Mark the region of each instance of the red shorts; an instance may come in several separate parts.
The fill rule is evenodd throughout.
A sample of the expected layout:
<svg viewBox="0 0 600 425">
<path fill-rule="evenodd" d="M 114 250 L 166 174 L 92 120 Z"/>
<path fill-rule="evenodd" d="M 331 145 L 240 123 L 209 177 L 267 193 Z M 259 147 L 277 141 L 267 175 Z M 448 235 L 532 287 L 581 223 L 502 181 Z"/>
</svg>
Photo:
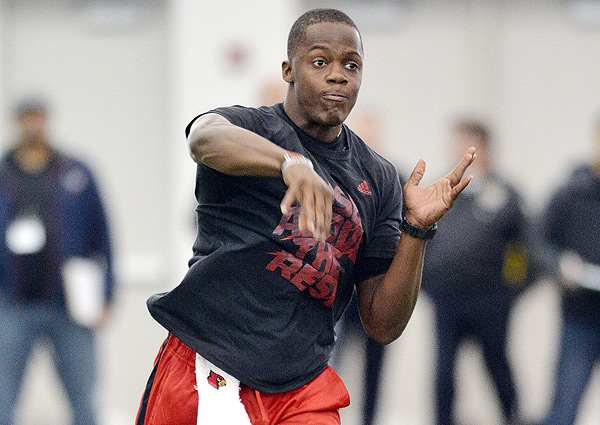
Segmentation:
<svg viewBox="0 0 600 425">
<path fill-rule="evenodd" d="M 264 425 L 340 425 L 339 409 L 348 406 L 350 402 L 349 395 L 343 382 L 333 368 L 328 367 L 312 381 L 297 389 L 281 393 L 270 394 L 259 391 L 238 383 L 235 379 L 208 362 L 171 334 L 164 342 L 157 357 L 137 414 L 136 425 L 210 425 L 218 423 Z M 237 409 L 240 415 L 244 416 L 244 420 L 232 420 L 230 415 Z"/>
</svg>

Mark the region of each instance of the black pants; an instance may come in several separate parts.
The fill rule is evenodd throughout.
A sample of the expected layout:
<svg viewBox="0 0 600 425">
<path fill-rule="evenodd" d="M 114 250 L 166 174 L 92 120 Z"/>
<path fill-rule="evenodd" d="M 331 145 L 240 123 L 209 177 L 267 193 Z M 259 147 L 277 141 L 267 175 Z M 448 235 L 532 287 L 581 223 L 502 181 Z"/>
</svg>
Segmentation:
<svg viewBox="0 0 600 425">
<path fill-rule="evenodd" d="M 511 303 L 505 301 L 497 302 L 493 299 L 488 298 L 477 302 L 472 302 L 458 306 L 445 304 L 444 302 L 435 302 L 436 318 L 437 350 L 437 364 L 435 388 L 437 425 L 452 425 L 456 422 L 454 416 L 455 372 L 456 356 L 461 343 L 470 336 L 481 345 L 486 366 L 495 385 L 505 419 L 509 422 L 516 418 L 517 406 L 517 398 L 511 370 L 506 355 L 507 332 L 511 307 Z"/>
<path fill-rule="evenodd" d="M 343 354 L 345 346 L 345 342 L 350 335 L 354 335 L 359 337 L 366 351 L 366 363 L 364 371 L 364 392 L 363 425 L 373 425 L 379 398 L 380 379 L 385 350 L 384 346 L 367 337 L 363 329 L 359 316 L 356 295 L 353 299 L 347 309 L 342 320 L 340 331 L 336 344 L 336 362 Z"/>
</svg>

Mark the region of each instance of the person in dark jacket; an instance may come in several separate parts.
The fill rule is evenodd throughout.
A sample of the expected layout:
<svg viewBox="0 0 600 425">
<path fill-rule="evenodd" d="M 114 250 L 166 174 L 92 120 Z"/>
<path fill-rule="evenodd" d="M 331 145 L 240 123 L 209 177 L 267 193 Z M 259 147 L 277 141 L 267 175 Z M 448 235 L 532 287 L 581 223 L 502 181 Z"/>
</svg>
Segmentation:
<svg viewBox="0 0 600 425">
<path fill-rule="evenodd" d="M 46 132 L 47 106 L 39 99 L 27 99 L 18 106 L 16 113 L 20 131 L 20 139 L 0 161 L 0 324 L 0 425 L 14 425 L 15 406 L 28 358 L 34 345 L 41 340 L 50 342 L 58 373 L 65 387 L 72 409 L 73 424 L 92 425 L 96 423 L 95 395 L 96 363 L 94 330 L 105 318 L 112 298 L 113 286 L 110 243 L 104 210 L 91 172 L 83 163 L 58 151 L 50 145 Z"/>
<path fill-rule="evenodd" d="M 600 116 L 595 125 L 596 156 L 594 162 L 579 167 L 574 171 L 568 180 L 553 196 L 546 210 L 545 222 L 545 236 L 556 254 L 557 280 L 561 283 L 562 303 L 562 325 L 561 346 L 556 372 L 554 398 L 549 414 L 543 423 L 549 425 L 567 425 L 575 423 L 578 407 L 593 370 L 600 357 L 600 152 Z"/>
<path fill-rule="evenodd" d="M 457 150 L 466 145 L 477 147 L 478 160 L 472 169 L 474 179 L 471 186 L 455 204 L 454 208 L 440 221 L 438 238 L 430 243 L 426 258 L 423 284 L 434 305 L 437 337 L 437 357 L 435 389 L 436 401 L 436 420 L 438 425 L 450 425 L 455 423 L 453 406 L 455 390 L 454 382 L 456 357 L 461 343 L 470 336 L 481 345 L 484 359 L 499 396 L 501 407 L 507 423 L 513 423 L 517 415 L 517 398 L 511 370 L 506 354 L 507 333 L 510 313 L 516 291 L 515 286 L 506 282 L 519 283 L 525 280 L 524 256 L 514 254 L 524 238 L 525 221 L 520 198 L 514 188 L 493 172 L 490 151 L 490 132 L 483 123 L 468 119 L 459 121 L 455 124 L 453 135 Z"/>
</svg>

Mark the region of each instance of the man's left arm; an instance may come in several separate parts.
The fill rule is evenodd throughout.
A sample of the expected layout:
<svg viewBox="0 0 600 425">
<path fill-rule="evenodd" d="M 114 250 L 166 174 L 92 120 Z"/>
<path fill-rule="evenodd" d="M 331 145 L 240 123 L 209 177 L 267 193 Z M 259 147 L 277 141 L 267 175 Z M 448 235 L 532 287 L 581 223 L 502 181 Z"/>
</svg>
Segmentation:
<svg viewBox="0 0 600 425">
<path fill-rule="evenodd" d="M 420 288 L 426 243 L 424 239 L 403 232 L 400 237 L 393 260 L 385 273 L 365 280 L 358 284 L 359 309 L 362 323 L 368 335 L 373 339 L 383 344 L 391 343 L 400 336 L 408 323 L 415 306 Z M 464 173 L 475 158 L 475 148 L 470 148 L 456 167 L 449 174 L 426 187 L 419 184 L 425 172 L 425 162 L 421 160 L 417 164 L 404 187 L 405 220 L 412 226 L 425 230 L 431 228 L 450 208 L 454 201 L 471 180 L 471 176 L 465 178 Z"/>
</svg>

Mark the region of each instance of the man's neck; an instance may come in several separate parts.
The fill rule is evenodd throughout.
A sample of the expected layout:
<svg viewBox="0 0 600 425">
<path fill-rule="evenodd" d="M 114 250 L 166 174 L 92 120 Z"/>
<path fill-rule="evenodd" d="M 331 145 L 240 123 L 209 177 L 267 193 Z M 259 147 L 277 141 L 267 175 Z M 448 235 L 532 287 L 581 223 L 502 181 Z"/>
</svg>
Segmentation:
<svg viewBox="0 0 600 425">
<path fill-rule="evenodd" d="M 326 126 L 311 122 L 301 113 L 301 109 L 298 104 L 292 96 L 288 95 L 285 99 L 283 104 L 284 110 L 290 119 L 307 134 L 316 139 L 325 142 L 333 142 L 341 134 L 342 126 L 341 124 L 337 126 Z"/>
<path fill-rule="evenodd" d="M 42 139 L 37 140 L 27 140 L 20 143 L 17 148 L 15 154 L 15 158 L 18 166 L 24 171 L 30 173 L 39 173 L 45 170 L 48 166 L 52 155 L 52 151 L 49 145 Z"/>
</svg>

